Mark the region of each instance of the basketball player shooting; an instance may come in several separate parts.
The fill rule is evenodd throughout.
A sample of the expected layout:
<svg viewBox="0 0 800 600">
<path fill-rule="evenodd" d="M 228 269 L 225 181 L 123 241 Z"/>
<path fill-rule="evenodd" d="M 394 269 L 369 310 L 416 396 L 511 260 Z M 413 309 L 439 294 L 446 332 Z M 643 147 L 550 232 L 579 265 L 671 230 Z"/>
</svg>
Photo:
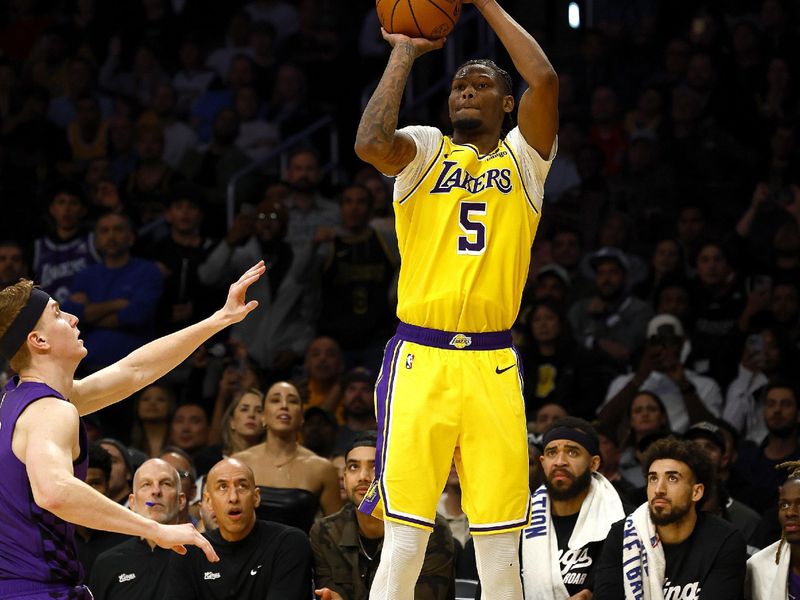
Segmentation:
<svg viewBox="0 0 800 600">
<path fill-rule="evenodd" d="M 98 493 L 84 482 L 88 459 L 87 437 L 79 418 L 133 394 L 177 366 L 209 337 L 244 318 L 258 305 L 245 299 L 247 289 L 266 271 L 262 260 L 244 274 L 230 288 L 225 305 L 207 319 L 145 345 L 118 362 L 83 379 L 73 380 L 76 368 L 87 352 L 79 337 L 78 318 L 60 310 L 58 303 L 25 279 L 0 291 L 0 351 L 19 375 L 8 383 L 0 401 L 0 531 L 0 598 L 24 598 L 28 600 L 89 600 L 93 596 L 82 583 L 83 574 L 76 552 L 73 523 L 100 530 L 112 531 L 153 540 L 158 545 L 185 554 L 187 544 L 199 546 L 211 562 L 219 559 L 210 544 L 191 524 L 163 525 L 140 516 Z"/>
<path fill-rule="evenodd" d="M 452 137 L 432 127 L 412 126 L 397 130 L 398 111 L 406 82 L 416 58 L 443 46 L 444 40 L 415 39 L 382 31 L 392 50 L 384 73 L 360 121 L 355 148 L 359 157 L 396 179 L 394 198 L 397 232 L 402 259 L 398 293 L 399 330 L 387 345 L 376 393 L 379 436 L 375 481 L 358 510 L 385 520 L 385 536 L 380 565 L 370 593 L 370 599 L 411 599 L 440 497 L 454 455 L 462 486 L 462 504 L 471 526 L 484 599 L 522 599 L 518 560 L 518 531 L 527 524 L 529 509 L 527 440 L 520 365 L 509 331 L 517 315 L 542 205 L 543 184 L 556 150 L 558 78 L 540 45 L 493 0 L 472 0 L 498 36 L 528 87 L 518 104 L 518 126 L 507 129 L 515 106 L 510 76 L 490 60 L 470 60 L 456 70 L 448 101 Z"/>
</svg>

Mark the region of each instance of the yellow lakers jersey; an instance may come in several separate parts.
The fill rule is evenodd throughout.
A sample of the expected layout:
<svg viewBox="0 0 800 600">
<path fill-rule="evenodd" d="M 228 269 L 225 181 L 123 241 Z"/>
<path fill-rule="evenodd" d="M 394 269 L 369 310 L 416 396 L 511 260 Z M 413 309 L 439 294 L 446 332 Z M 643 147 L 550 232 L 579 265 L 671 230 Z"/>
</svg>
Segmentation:
<svg viewBox="0 0 800 600">
<path fill-rule="evenodd" d="M 415 140 L 417 156 L 397 177 L 394 202 L 401 266 L 398 285 L 398 316 L 401 321 L 418 326 L 454 332 L 490 332 L 510 329 L 517 316 L 530 262 L 530 252 L 540 217 L 544 181 L 554 153 L 546 161 L 529 147 L 517 127 L 489 154 L 481 155 L 475 146 L 456 144 L 437 129 L 429 127 L 407 127 L 402 130 Z"/>
</svg>

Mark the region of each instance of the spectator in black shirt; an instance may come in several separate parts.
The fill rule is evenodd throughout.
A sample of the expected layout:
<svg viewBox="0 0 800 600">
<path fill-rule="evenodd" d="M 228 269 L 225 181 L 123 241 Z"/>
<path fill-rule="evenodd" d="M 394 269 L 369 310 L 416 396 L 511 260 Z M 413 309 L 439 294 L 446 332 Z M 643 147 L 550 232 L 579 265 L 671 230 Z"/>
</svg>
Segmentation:
<svg viewBox="0 0 800 600">
<path fill-rule="evenodd" d="M 204 497 L 215 513 L 219 529 L 205 534 L 220 557 L 220 563 L 210 564 L 201 553 L 195 553 L 188 549 L 187 555 L 171 557 L 166 596 L 172 600 L 219 600 L 226 599 L 303 600 L 309 598 L 311 593 L 311 552 L 309 540 L 300 530 L 277 523 L 256 520 L 255 509 L 260 500 L 259 490 L 256 486 L 252 470 L 238 459 L 227 458 L 216 464 L 208 474 Z"/>
<path fill-rule="evenodd" d="M 647 501 L 624 520 L 613 525 L 603 546 L 603 551 L 596 571 L 593 600 L 617 600 L 636 597 L 648 598 L 738 600 L 742 597 L 746 558 L 745 541 L 734 526 L 713 515 L 699 512 L 707 486 L 713 485 L 713 468 L 706 455 L 693 441 L 665 438 L 654 443 L 648 451 L 644 462 L 647 474 Z"/>
<path fill-rule="evenodd" d="M 132 538 L 103 553 L 97 558 L 90 583 L 90 588 L 96 600 L 157 600 L 164 597 L 166 585 L 166 572 L 171 551 L 157 546 L 153 541 L 140 538 Z M 129 500 L 130 508 L 138 514 L 162 524 L 177 524 L 179 512 L 186 505 L 186 496 L 181 490 L 180 478 L 175 468 L 162 459 L 149 459 L 134 474 L 133 491 Z"/>
<path fill-rule="evenodd" d="M 625 514 L 619 495 L 609 481 L 598 472 L 601 461 L 599 437 L 594 428 L 585 420 L 573 417 L 565 417 L 557 420 L 544 436 L 541 461 L 546 482 L 534 492 L 531 504 L 531 524 L 523 531 L 522 548 L 523 581 L 525 588 L 525 597 L 529 600 L 591 600 L 594 570 L 610 527 Z"/>
</svg>

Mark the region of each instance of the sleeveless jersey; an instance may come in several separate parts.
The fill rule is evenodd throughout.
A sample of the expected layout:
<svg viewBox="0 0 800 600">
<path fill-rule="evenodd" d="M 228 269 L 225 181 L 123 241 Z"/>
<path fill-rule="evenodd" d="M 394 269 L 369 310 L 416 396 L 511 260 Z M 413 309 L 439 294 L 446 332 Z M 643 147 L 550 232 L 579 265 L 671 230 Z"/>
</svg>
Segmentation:
<svg viewBox="0 0 800 600">
<path fill-rule="evenodd" d="M 516 319 L 529 267 L 531 248 L 539 221 L 544 181 L 555 153 L 555 143 L 548 161 L 527 144 L 517 127 L 488 154 L 482 156 L 474 145 L 458 145 L 435 128 L 415 126 L 401 129 L 414 140 L 417 150 L 415 158 L 397 177 L 394 195 L 397 236 L 402 259 L 398 287 L 398 316 L 401 321 L 417 326 L 453 332 L 490 332 L 510 329 Z"/>
<path fill-rule="evenodd" d="M 38 506 L 34 501 L 25 465 L 13 454 L 12 437 L 18 417 L 30 404 L 44 397 L 65 398 L 45 384 L 30 382 L 19 383 L 14 377 L 6 386 L 0 402 L 0 510 L 0 598 L 8 597 L 22 589 L 30 589 L 30 584 L 41 584 L 44 588 L 56 584 L 68 587 L 78 586 L 83 579 L 83 568 L 78 559 L 74 538 L 74 526 Z M 80 423 L 80 455 L 73 465 L 76 478 L 85 480 L 88 464 L 88 444 L 85 429 Z"/>
<path fill-rule="evenodd" d="M 66 242 L 59 242 L 47 236 L 36 239 L 34 243 L 34 258 L 33 262 L 35 278 L 41 287 L 60 303 L 65 302 L 70 294 L 73 276 L 77 273 L 89 266 L 100 262 L 100 257 L 97 253 L 94 244 L 94 235 L 89 233 L 80 235 Z"/>
</svg>

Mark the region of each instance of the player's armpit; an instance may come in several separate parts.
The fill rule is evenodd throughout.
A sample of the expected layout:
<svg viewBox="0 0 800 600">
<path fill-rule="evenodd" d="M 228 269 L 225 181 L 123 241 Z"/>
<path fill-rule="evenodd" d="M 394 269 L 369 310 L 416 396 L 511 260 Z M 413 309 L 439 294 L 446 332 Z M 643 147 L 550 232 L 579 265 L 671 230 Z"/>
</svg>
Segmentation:
<svg viewBox="0 0 800 600">
<path fill-rule="evenodd" d="M 395 132 L 390 144 L 380 143 L 368 143 L 356 146 L 356 151 L 360 159 L 371 164 L 383 174 L 392 176 L 401 172 L 416 157 L 416 145 L 410 136 L 402 132 Z"/>
</svg>

